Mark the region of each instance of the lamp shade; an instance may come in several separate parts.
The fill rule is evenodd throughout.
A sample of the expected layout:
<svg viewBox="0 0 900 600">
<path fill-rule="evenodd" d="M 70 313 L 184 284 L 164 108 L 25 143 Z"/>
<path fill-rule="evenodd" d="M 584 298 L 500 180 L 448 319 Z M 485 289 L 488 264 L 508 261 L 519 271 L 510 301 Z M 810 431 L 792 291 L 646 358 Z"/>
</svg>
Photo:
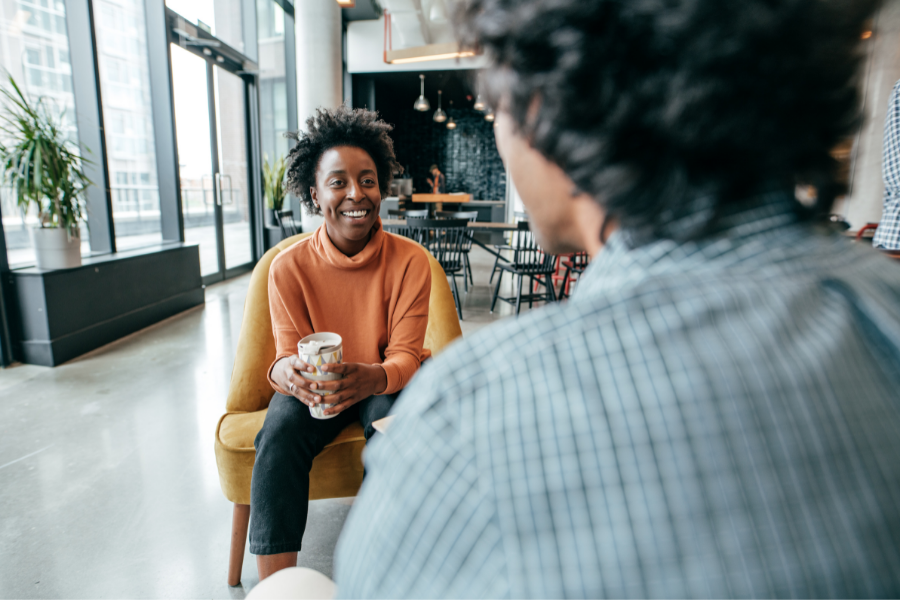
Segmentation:
<svg viewBox="0 0 900 600">
<path fill-rule="evenodd" d="M 424 80 L 425 76 L 422 74 L 420 77 L 420 95 L 414 104 L 414 109 L 418 111 L 423 112 L 430 110 L 430 104 L 428 100 L 424 94 Z"/>
<path fill-rule="evenodd" d="M 447 119 L 447 114 L 443 111 L 441 107 L 442 97 L 442 91 L 440 90 L 438 91 L 439 97 L 439 105 L 433 116 L 433 120 L 438 123 L 444 123 Z"/>
<path fill-rule="evenodd" d="M 485 105 L 482 99 L 480 93 L 476 98 L 475 102 L 473 106 L 474 109 L 479 111 L 483 111 L 485 109 Z"/>
</svg>

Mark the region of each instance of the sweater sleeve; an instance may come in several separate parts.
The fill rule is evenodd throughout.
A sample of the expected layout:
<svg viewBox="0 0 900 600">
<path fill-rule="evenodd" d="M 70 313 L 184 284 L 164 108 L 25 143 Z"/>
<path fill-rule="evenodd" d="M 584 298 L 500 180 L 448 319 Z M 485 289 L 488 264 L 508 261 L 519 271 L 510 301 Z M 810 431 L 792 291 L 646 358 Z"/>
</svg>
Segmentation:
<svg viewBox="0 0 900 600">
<path fill-rule="evenodd" d="M 281 291 L 279 288 L 276 268 L 270 268 L 268 286 L 269 305 L 276 348 L 276 356 L 268 372 L 268 379 L 273 388 L 280 393 L 290 396 L 289 392 L 279 387 L 272 378 L 272 371 L 276 363 L 283 358 L 293 355 L 297 352 L 297 345 L 301 338 L 295 325 L 292 320 L 283 300 Z"/>
<path fill-rule="evenodd" d="M 427 256 L 417 249 L 413 249 L 414 253 L 399 287 L 399 295 L 391 325 L 390 336 L 382 365 L 387 375 L 387 388 L 383 393 L 388 394 L 395 393 L 405 388 L 422 363 L 431 354 L 423 348 L 428 321 L 431 286 L 431 269 Z"/>
</svg>

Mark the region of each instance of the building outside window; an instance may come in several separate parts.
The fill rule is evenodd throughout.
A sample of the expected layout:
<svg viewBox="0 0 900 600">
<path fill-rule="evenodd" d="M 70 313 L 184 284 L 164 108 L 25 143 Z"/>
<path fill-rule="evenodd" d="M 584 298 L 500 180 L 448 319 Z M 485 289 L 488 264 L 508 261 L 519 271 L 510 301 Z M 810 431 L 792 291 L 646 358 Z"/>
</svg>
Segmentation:
<svg viewBox="0 0 900 600">
<path fill-rule="evenodd" d="M 274 0 L 257 0 L 257 13 L 260 75 L 259 84 L 260 112 L 259 110 L 262 156 L 271 163 L 281 157 L 286 156 L 289 149 L 288 139 L 283 136 L 288 129 L 288 118 L 285 59 L 285 17 L 283 9 Z"/>
<path fill-rule="evenodd" d="M 246 53 L 242 29 L 243 23 L 240 17 L 242 13 L 242 0 L 166 0 L 166 6 L 189 21 L 206 30 L 239 52 Z"/>
<path fill-rule="evenodd" d="M 31 102 L 42 100 L 53 116 L 57 117 L 73 144 L 77 146 L 77 129 L 65 11 L 65 3 L 61 0 L 0 0 L 0 84 L 9 88 L 8 77 L 12 76 L 22 91 Z M 10 266 L 14 268 L 34 265 L 35 257 L 28 230 L 38 225 L 37 212 L 32 208 L 26 215 L 21 211 L 10 189 L 3 187 L 0 191 L 0 207 Z M 88 227 L 82 225 L 82 254 L 90 253 Z M 90 149 L 98 153 L 100 149 Z"/>
<path fill-rule="evenodd" d="M 93 5 L 103 113 L 108 160 L 108 168 L 117 247 L 119 251 L 151 245 L 162 241 L 160 203 L 158 187 L 143 0 L 98 0 Z"/>
</svg>

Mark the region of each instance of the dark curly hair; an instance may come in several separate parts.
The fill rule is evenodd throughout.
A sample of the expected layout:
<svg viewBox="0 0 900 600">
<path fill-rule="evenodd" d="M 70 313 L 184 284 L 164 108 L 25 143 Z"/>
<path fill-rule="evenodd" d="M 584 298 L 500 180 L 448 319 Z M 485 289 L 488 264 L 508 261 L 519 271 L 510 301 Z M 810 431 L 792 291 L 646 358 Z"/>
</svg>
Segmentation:
<svg viewBox="0 0 900 600">
<path fill-rule="evenodd" d="M 310 188 L 316 186 L 316 171 L 322 155 L 331 148 L 342 146 L 357 147 L 367 152 L 376 165 L 379 187 L 382 197 L 389 195 L 394 170 L 403 171 L 395 157 L 392 140 L 389 134 L 393 127 L 379 118 L 376 112 L 363 109 L 351 109 L 343 105 L 333 110 L 317 109 L 316 114 L 306 121 L 307 131 L 285 134 L 297 142 L 288 154 L 287 190 L 301 199 L 310 215 L 321 214 L 321 210 L 316 207 L 310 195 Z"/>
<path fill-rule="evenodd" d="M 463 45 L 482 49 L 490 60 L 480 82 L 492 105 L 508 112 L 530 144 L 567 173 L 579 189 L 593 196 L 622 228 L 632 230 L 635 240 L 702 236 L 709 231 L 723 211 L 759 192 L 775 188 L 792 190 L 796 184 L 812 184 L 818 189 L 818 202 L 810 209 L 797 204 L 797 211 L 806 219 L 828 211 L 842 188 L 831 149 L 854 132 L 861 122 L 858 76 L 862 59 L 861 32 L 881 0 L 458 0 L 454 16 L 457 35 Z M 706 215 L 688 235 L 672 232 L 668 224 L 703 207 Z"/>
</svg>

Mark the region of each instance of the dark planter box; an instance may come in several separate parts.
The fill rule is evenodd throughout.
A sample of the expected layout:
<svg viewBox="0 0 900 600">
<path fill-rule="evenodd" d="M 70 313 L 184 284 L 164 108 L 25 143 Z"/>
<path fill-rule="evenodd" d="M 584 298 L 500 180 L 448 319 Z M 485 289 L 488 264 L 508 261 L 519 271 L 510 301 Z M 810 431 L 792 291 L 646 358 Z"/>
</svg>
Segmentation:
<svg viewBox="0 0 900 600">
<path fill-rule="evenodd" d="M 26 363 L 48 366 L 55 366 L 204 302 L 198 246 L 178 244 L 84 259 L 82 267 L 44 272 L 35 268 L 17 270 L 7 273 L 10 295 L 13 302 L 11 323 L 16 358 Z"/>
<path fill-rule="evenodd" d="M 281 230 L 278 226 L 267 226 L 264 229 L 265 248 L 266 250 L 270 249 L 279 243 L 283 238 Z"/>
</svg>

